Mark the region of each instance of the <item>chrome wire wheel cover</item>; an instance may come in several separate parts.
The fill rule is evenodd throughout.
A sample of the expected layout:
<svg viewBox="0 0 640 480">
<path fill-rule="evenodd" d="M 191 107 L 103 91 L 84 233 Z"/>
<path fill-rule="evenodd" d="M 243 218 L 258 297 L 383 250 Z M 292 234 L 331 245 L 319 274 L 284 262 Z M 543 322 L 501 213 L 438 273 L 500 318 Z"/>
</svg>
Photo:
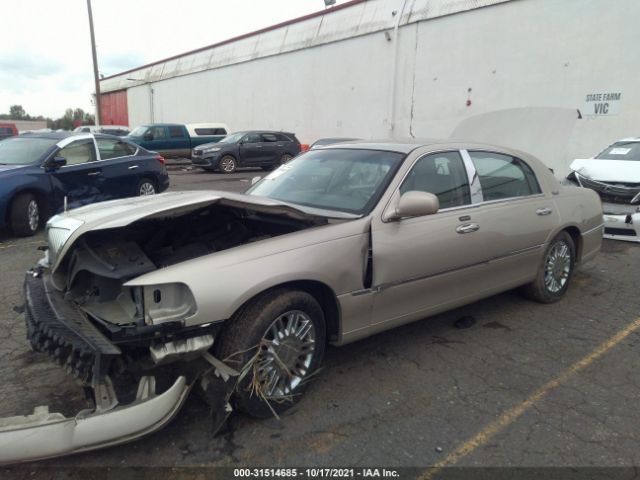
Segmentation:
<svg viewBox="0 0 640 480">
<path fill-rule="evenodd" d="M 37 202 L 35 200 L 31 200 L 27 207 L 27 216 L 29 227 L 31 231 L 36 231 L 39 225 L 39 210 Z"/>
<path fill-rule="evenodd" d="M 316 329 L 311 319 L 304 311 L 292 310 L 281 315 L 274 320 L 267 330 L 262 340 L 255 364 L 257 380 L 266 398 L 281 398 L 290 395 L 293 391 L 302 381 L 309 371 L 314 355 L 316 347 Z"/>
<path fill-rule="evenodd" d="M 139 194 L 141 196 L 152 195 L 156 193 L 155 191 L 155 187 L 149 182 L 143 182 L 140 187 Z"/>
<path fill-rule="evenodd" d="M 548 291 L 552 293 L 557 293 L 565 286 L 569 278 L 571 271 L 571 265 L 572 261 L 571 254 L 571 250 L 569 246 L 566 242 L 560 241 L 553 245 L 551 249 L 548 253 L 545 265 L 544 278 L 545 285 Z"/>
<path fill-rule="evenodd" d="M 228 157 L 224 157 L 220 162 L 220 167 L 221 165 L 222 170 L 229 173 L 234 171 L 235 169 L 235 162 L 232 158 Z"/>
</svg>

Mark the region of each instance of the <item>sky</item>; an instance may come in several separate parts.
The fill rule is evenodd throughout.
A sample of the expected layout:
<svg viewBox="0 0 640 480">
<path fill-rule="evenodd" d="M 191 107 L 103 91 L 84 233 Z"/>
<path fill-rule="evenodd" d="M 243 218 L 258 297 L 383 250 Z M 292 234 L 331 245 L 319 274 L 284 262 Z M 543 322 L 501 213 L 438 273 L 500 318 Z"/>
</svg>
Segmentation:
<svg viewBox="0 0 640 480">
<path fill-rule="evenodd" d="M 99 70 L 100 74 L 106 76 L 246 33 L 294 18 L 324 9 L 324 0 L 92 0 L 92 4 Z M 92 60 L 86 0 L 23 0 L 7 2 L 0 16 L 0 29 L 3 46 L 0 50 L 0 113 L 8 113 L 10 105 L 21 104 L 28 114 L 60 118 L 67 108 L 80 108 L 93 113 L 91 97 L 94 90 Z M 337 4 L 343 3 L 347 0 L 338 0 Z"/>
</svg>

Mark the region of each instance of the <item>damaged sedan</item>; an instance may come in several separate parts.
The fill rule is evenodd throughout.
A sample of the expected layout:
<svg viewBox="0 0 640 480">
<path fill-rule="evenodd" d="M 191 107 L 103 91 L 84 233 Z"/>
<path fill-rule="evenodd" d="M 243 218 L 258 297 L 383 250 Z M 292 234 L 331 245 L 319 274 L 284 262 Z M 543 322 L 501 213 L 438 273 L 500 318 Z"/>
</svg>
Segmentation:
<svg viewBox="0 0 640 480">
<path fill-rule="evenodd" d="M 591 159 L 578 159 L 573 162 L 570 167 L 572 171 L 567 178 L 568 182 L 593 190 L 598 193 L 602 201 L 604 213 L 604 237 L 619 240 L 640 242 L 640 137 L 619 140 Z"/>
<path fill-rule="evenodd" d="M 593 191 L 560 185 L 542 162 L 522 152 L 482 144 L 433 142 L 419 143 L 356 143 L 331 145 L 310 151 L 279 167 L 242 194 L 219 192 L 177 192 L 86 206 L 57 215 L 48 222 L 46 232 L 48 247 L 39 265 L 25 275 L 27 333 L 33 349 L 44 352 L 84 384 L 92 406 L 71 419 L 40 406 L 30 415 L 0 419 L 0 463 L 24 461 L 84 451 L 129 441 L 162 428 L 177 412 L 192 389 L 197 388 L 210 404 L 216 425 L 221 425 L 233 409 L 258 417 L 277 416 L 296 402 L 322 363 L 326 344 L 341 345 L 517 287 L 539 302 L 554 303 L 565 295 L 576 267 L 596 255 L 602 242 L 602 213 L 599 198 Z"/>
</svg>

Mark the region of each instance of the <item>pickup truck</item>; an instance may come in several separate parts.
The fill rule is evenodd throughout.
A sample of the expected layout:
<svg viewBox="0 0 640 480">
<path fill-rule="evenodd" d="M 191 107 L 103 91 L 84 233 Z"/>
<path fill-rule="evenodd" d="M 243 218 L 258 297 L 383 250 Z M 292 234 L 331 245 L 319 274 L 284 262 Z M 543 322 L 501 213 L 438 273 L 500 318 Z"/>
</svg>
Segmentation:
<svg viewBox="0 0 640 480">
<path fill-rule="evenodd" d="M 225 124 L 217 123 L 177 124 L 164 124 L 149 124 L 140 126 L 135 129 L 125 138 L 147 150 L 154 151 L 165 157 L 183 157 L 190 158 L 192 149 L 201 144 L 218 142 L 227 135 L 228 128 Z"/>
</svg>

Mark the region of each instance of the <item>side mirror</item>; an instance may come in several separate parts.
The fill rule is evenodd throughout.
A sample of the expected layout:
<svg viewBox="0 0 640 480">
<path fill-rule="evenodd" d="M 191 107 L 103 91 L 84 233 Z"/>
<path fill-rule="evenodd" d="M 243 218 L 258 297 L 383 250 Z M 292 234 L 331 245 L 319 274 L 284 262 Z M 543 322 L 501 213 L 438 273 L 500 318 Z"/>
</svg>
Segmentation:
<svg viewBox="0 0 640 480">
<path fill-rule="evenodd" d="M 154 138 L 153 134 L 149 132 L 148 132 L 144 134 L 143 138 L 147 141 L 152 141 Z"/>
<path fill-rule="evenodd" d="M 405 217 L 415 217 L 435 214 L 439 209 L 439 201 L 436 195 L 427 192 L 417 191 L 410 191 L 403 194 L 400 198 L 395 208 L 386 216 L 386 220 L 399 220 Z"/>
<path fill-rule="evenodd" d="M 50 159 L 45 163 L 45 167 L 49 170 L 55 170 L 67 164 L 67 161 L 65 157 L 59 156 L 54 156 L 54 157 Z"/>
</svg>

